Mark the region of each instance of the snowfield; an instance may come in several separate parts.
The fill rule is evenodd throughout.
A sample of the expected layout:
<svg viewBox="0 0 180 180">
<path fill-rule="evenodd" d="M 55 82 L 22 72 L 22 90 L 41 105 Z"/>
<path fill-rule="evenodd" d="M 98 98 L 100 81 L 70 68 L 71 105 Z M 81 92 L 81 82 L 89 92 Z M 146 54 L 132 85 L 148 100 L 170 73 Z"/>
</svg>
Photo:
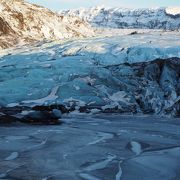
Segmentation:
<svg viewBox="0 0 180 180">
<path fill-rule="evenodd" d="M 121 29 L 118 36 L 118 29 L 115 36 L 103 34 L 93 38 L 80 39 L 57 42 L 38 43 L 31 46 L 25 46 L 10 50 L 5 50 L 1 52 L 0 67 L 0 106 L 4 107 L 25 106 L 31 107 L 43 105 L 62 104 L 67 107 L 74 110 L 87 109 L 95 109 L 105 112 L 115 112 L 152 113 L 175 116 L 179 116 L 180 96 L 180 75 L 180 51 L 179 32 L 148 31 L 126 34 L 122 33 Z"/>
<path fill-rule="evenodd" d="M 166 8 L 166 13 L 170 15 L 174 15 L 175 16 L 180 14 L 180 7 L 168 7 L 170 8 Z"/>
</svg>

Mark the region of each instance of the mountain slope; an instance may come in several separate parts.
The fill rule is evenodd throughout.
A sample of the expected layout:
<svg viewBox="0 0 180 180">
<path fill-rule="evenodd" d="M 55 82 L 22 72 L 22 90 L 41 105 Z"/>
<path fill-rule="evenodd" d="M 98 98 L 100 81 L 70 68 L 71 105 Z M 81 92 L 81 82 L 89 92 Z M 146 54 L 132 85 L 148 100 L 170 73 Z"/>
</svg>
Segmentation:
<svg viewBox="0 0 180 180">
<path fill-rule="evenodd" d="M 96 7 L 92 7 L 94 8 L 86 9 L 72 10 L 64 11 L 60 12 L 60 14 L 80 17 L 82 19 L 90 23 L 94 26 L 99 27 L 120 28 L 135 28 L 160 29 L 164 29 L 175 30 L 180 28 L 180 9 L 179 7 L 173 8 L 167 8 L 145 9 L 130 9 L 118 8 Z"/>
<path fill-rule="evenodd" d="M 88 24 L 76 17 L 61 16 L 47 9 L 40 6 L 30 4 L 22 0 L 0 0 L 0 47 L 3 48 L 10 47 L 15 44 L 22 41 L 26 43 L 31 42 L 35 40 L 49 39 L 51 40 L 67 38 L 82 37 L 89 36 L 93 35 L 93 31 Z"/>
</svg>

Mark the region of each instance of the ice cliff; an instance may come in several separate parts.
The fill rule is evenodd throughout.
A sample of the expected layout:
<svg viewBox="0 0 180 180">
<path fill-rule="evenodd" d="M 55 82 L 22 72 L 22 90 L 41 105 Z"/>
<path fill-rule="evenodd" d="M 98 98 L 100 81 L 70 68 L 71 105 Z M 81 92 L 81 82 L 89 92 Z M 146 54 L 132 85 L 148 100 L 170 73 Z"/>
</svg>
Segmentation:
<svg viewBox="0 0 180 180">
<path fill-rule="evenodd" d="M 69 111 L 78 110 L 82 112 L 88 112 L 94 109 L 98 111 L 106 112 L 155 113 L 155 114 L 179 116 L 180 114 L 180 45 L 177 39 L 178 33 L 149 32 L 141 34 L 94 38 L 72 41 L 36 44 L 36 47 L 29 47 L 14 50 L 8 54 L 2 56 L 0 60 L 0 107 L 25 107 L 45 106 L 56 105 L 64 105 Z"/>
</svg>

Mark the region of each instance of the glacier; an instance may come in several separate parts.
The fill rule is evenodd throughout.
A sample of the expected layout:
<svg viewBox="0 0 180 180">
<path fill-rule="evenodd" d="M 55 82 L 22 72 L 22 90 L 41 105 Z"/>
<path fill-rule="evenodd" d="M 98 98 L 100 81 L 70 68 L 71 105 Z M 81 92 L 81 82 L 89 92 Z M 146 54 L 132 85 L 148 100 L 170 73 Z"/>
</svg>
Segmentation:
<svg viewBox="0 0 180 180">
<path fill-rule="evenodd" d="M 85 9 L 64 11 L 59 14 L 37 5 L 32 5 L 22 0 L 0 0 L 0 145 L 0 179 L 17 180 L 81 180 L 108 180 L 112 179 L 119 180 L 123 179 L 130 180 L 139 179 L 154 180 L 165 179 L 163 180 L 180 179 L 180 54 L 179 7 L 130 10 L 131 9 L 97 7 L 89 10 Z"/>
<path fill-rule="evenodd" d="M 22 46 L 1 51 L 0 64 L 0 103 L 1 109 L 5 107 L 11 109 L 15 107 L 24 107 L 33 108 L 37 106 L 57 106 L 62 112 L 62 105 L 66 111 L 95 112 L 95 111 L 106 112 L 137 113 L 153 113 L 161 115 L 166 115 L 180 117 L 180 51 L 179 32 L 166 32 L 160 31 L 142 32 L 135 34 L 131 34 L 122 35 L 120 30 L 119 36 L 106 36 L 104 33 L 96 37 L 73 40 L 41 42 L 35 44 L 31 46 Z"/>
</svg>

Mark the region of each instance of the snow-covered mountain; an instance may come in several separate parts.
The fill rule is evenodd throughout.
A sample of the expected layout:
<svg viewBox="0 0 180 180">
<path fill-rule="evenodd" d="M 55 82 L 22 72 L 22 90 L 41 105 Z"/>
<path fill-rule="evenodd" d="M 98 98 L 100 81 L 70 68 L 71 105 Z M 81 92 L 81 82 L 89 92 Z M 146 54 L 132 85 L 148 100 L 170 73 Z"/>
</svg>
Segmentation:
<svg viewBox="0 0 180 180">
<path fill-rule="evenodd" d="M 74 16 L 80 17 L 82 19 L 90 23 L 94 26 L 99 27 L 120 28 L 134 28 L 161 29 L 176 30 L 180 28 L 180 7 L 169 8 L 165 8 L 143 9 L 138 9 L 116 8 L 111 8 L 100 6 L 98 7 L 94 7 L 89 9 L 85 9 L 69 10 L 60 12 L 60 14 Z"/>
<path fill-rule="evenodd" d="M 77 17 L 73 17 L 61 16 L 45 8 L 36 5 L 30 4 L 22 0 L 0 0 L 0 48 L 6 48 L 23 41 L 24 43 L 32 42 L 35 40 L 40 40 L 47 39 L 51 40 L 76 37 L 81 37 L 90 36 L 93 34 L 93 30 L 90 28 L 89 24 L 81 20 Z"/>
</svg>

